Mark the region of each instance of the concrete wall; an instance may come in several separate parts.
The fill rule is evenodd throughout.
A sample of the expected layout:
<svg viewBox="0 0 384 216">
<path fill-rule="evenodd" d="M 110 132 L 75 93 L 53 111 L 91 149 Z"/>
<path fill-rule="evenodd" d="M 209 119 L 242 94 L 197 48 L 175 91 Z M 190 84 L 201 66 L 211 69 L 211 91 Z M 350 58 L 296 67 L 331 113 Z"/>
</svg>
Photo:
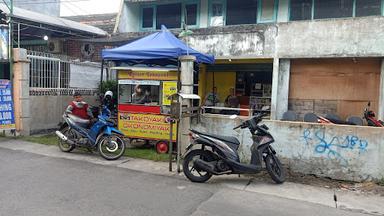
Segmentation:
<svg viewBox="0 0 384 216">
<path fill-rule="evenodd" d="M 218 27 L 212 27 L 208 28 L 208 0 L 202 0 L 200 6 L 201 10 L 200 17 L 200 28 L 193 30 L 194 34 L 189 37 L 189 42 L 191 46 L 202 52 L 214 54 L 216 57 L 267 58 L 313 58 L 336 57 L 380 57 L 384 56 L 384 38 L 377 35 L 384 35 L 384 17 L 380 16 L 315 20 L 297 21 L 289 22 L 288 0 L 280 0 L 278 10 L 278 19 L 276 23 L 242 25 Z M 126 3 L 121 18 L 119 32 L 135 32 L 139 31 L 140 13 L 139 7 L 137 3 Z"/>
<path fill-rule="evenodd" d="M 141 13 L 139 4 L 131 4 L 127 3 L 123 5 L 123 9 L 120 18 L 117 32 L 138 32 L 140 29 L 140 24 L 141 26 L 140 19 Z"/>
<path fill-rule="evenodd" d="M 35 133 L 44 132 L 45 130 L 54 129 L 58 127 L 59 122 L 62 122 L 62 116 L 66 108 L 72 99 L 72 96 L 29 96 L 30 100 L 31 120 L 30 119 L 31 124 L 30 129 L 31 129 L 31 133 Z M 97 106 L 98 104 L 96 101 L 96 96 L 84 96 L 84 101 L 91 105 Z"/>
<path fill-rule="evenodd" d="M 285 22 L 289 21 L 289 0 L 280 0 L 279 2 L 278 9 L 277 22 Z"/>
<path fill-rule="evenodd" d="M 230 26 L 194 30 L 195 33 L 189 37 L 190 45 L 200 51 L 213 54 L 217 57 L 268 58 L 278 57 L 279 58 L 313 58 L 336 57 L 373 57 L 384 56 L 384 38 L 377 35 L 384 35 L 384 17 L 362 17 L 360 18 L 335 19 L 308 21 L 300 21 L 283 23 L 250 25 Z"/>
<path fill-rule="evenodd" d="M 60 17 L 60 0 L 48 0 L 50 1 L 44 0 L 13 0 L 15 8 L 16 7 L 22 8 L 24 9 L 41 13 L 52 16 Z"/>
<path fill-rule="evenodd" d="M 209 24 L 209 18 L 208 13 L 209 15 L 209 1 L 207 0 L 201 0 L 200 3 L 200 22 L 199 27 L 202 28 L 207 28 Z"/>
<path fill-rule="evenodd" d="M 278 28 L 274 25 L 261 24 L 259 25 L 245 25 L 237 26 L 219 27 L 195 30 L 193 35 L 188 38 L 189 44 L 200 52 L 213 54 L 217 57 L 231 57 L 233 58 L 238 57 L 261 58 L 270 58 L 274 56 L 275 50 L 275 37 L 276 39 Z"/>
<path fill-rule="evenodd" d="M 284 23 L 278 23 L 277 52 L 279 57 L 292 58 L 341 57 L 363 57 L 384 56 L 384 38 L 377 35 L 384 35 L 384 17 L 370 17 L 354 18 L 307 21 L 303 21 Z"/>
<path fill-rule="evenodd" d="M 284 162 L 292 171 L 337 179 L 346 180 L 361 181 L 375 179 L 380 179 L 384 177 L 383 157 L 384 151 L 384 134 L 382 128 L 350 126 L 312 124 L 298 122 L 264 121 L 264 123 L 270 128 L 270 132 L 275 136 L 276 141 L 273 145 L 277 152 Z M 249 130 L 235 130 L 231 129 L 242 121 L 240 120 L 232 120 L 225 116 L 206 114 L 201 118 L 201 124 L 194 123 L 192 127 L 198 130 L 219 134 L 232 135 L 238 137 L 240 142 L 242 143 L 239 149 L 241 160 L 246 162 L 250 160 L 250 148 L 252 142 Z"/>
</svg>

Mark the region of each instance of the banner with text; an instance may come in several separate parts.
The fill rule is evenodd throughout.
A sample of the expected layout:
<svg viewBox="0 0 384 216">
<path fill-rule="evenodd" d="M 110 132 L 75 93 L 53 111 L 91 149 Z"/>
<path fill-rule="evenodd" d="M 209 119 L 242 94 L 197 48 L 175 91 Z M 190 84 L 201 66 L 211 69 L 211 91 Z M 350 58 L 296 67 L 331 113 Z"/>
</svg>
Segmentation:
<svg viewBox="0 0 384 216">
<path fill-rule="evenodd" d="M 156 140 L 169 140 L 170 136 L 170 123 L 171 118 L 169 116 L 148 114 L 129 113 L 119 112 L 119 121 L 118 125 L 120 130 L 128 137 L 133 138 L 138 138 Z M 173 141 L 175 141 L 177 133 L 176 132 L 176 123 L 173 126 Z"/>
<path fill-rule="evenodd" d="M 12 86 L 9 80 L 4 80 L 0 79 L 0 129 L 15 129 L 14 109 L 13 105 L 12 90 L 11 91 Z"/>
</svg>

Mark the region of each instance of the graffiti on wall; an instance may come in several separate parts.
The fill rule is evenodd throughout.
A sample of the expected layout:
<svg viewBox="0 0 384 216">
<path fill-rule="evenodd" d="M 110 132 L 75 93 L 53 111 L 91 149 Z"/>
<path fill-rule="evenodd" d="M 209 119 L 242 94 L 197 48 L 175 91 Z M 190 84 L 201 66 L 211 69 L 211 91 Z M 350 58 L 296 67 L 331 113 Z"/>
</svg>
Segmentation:
<svg viewBox="0 0 384 216">
<path fill-rule="evenodd" d="M 348 166 L 348 159 L 344 155 L 351 153 L 356 153 L 361 154 L 367 151 L 368 145 L 368 141 L 363 138 L 359 137 L 355 135 L 348 134 L 340 136 L 341 135 L 333 135 L 326 133 L 326 129 L 311 129 L 306 128 L 303 132 L 301 138 L 305 145 L 314 145 L 314 151 L 316 154 L 320 154 L 330 159 L 336 160 L 343 166 Z"/>
</svg>

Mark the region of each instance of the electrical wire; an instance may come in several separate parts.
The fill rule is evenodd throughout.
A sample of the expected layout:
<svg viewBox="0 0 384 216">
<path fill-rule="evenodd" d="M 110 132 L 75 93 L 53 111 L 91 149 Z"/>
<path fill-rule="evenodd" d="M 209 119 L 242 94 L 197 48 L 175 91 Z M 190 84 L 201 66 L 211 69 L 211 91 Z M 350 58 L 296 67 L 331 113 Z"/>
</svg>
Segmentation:
<svg viewBox="0 0 384 216">
<path fill-rule="evenodd" d="M 58 3 L 66 3 L 81 2 L 92 1 L 90 0 L 67 0 L 55 1 L 50 0 L 46 1 L 40 2 L 22 1 L 14 1 L 14 4 L 42 4 L 49 4 L 53 3 L 51 4 Z"/>
</svg>

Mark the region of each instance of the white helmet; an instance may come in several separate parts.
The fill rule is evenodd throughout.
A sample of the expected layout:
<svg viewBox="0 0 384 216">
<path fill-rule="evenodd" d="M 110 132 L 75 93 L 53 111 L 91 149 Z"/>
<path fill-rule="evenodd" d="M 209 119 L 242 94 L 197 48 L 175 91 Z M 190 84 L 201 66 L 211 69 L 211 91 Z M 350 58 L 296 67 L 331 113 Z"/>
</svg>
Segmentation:
<svg viewBox="0 0 384 216">
<path fill-rule="evenodd" d="M 113 92 L 111 91 L 107 91 L 104 96 L 104 98 L 108 96 L 113 97 Z"/>
</svg>

